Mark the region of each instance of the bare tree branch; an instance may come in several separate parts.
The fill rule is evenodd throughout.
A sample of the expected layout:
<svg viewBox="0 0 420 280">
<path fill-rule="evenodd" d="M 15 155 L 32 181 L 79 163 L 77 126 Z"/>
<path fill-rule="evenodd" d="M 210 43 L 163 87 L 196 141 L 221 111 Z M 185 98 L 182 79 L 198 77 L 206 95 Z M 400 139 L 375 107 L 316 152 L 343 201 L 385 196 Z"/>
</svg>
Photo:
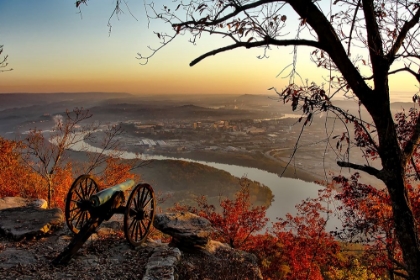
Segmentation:
<svg viewBox="0 0 420 280">
<path fill-rule="evenodd" d="M 2 60 L 0 57 L 0 73 L 3 72 L 12 71 L 13 69 L 14 68 L 5 69 L 8 65 L 7 61 L 8 57 L 8 55 L 7 55 L 2 58 Z M 0 55 L 2 54 L 3 50 L 3 45 L 0 45 Z"/>
<path fill-rule="evenodd" d="M 411 68 L 407 67 L 402 68 L 398 69 L 397 69 L 389 72 L 388 75 L 395 74 L 399 72 L 405 71 L 408 72 L 416 78 L 419 83 L 420 81 L 420 73 L 418 73 L 414 72 Z"/>
<path fill-rule="evenodd" d="M 337 161 L 337 164 L 341 167 L 352 168 L 358 170 L 363 171 L 367 173 L 380 179 L 382 178 L 382 174 L 381 171 L 371 166 L 355 164 L 353 163 L 341 161 Z"/>
<path fill-rule="evenodd" d="M 419 24 L 420 18 L 420 9 L 419 7 L 411 20 L 405 22 L 394 44 L 386 56 L 387 56 L 389 63 L 392 63 L 395 59 L 395 57 L 398 51 L 403 44 L 406 37 L 409 31 L 417 24 Z"/>
<path fill-rule="evenodd" d="M 321 43 L 315 41 L 299 39 L 300 40 L 278 40 L 268 37 L 264 41 L 252 42 L 238 42 L 234 44 L 217 49 L 211 51 L 206 53 L 195 59 L 190 63 L 190 66 L 193 66 L 202 60 L 210 56 L 216 55 L 216 54 L 227 51 L 232 50 L 236 48 L 242 47 L 249 48 L 265 46 L 271 45 L 280 46 L 300 45 L 301 46 L 310 46 L 318 48 L 323 49 L 323 47 Z"/>
</svg>

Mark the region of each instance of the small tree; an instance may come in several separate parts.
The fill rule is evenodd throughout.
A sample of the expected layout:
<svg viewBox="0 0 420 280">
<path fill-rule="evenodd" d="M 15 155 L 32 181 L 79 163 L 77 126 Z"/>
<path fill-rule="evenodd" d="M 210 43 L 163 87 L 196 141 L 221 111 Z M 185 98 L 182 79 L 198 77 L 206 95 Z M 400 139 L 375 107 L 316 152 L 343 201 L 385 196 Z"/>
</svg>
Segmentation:
<svg viewBox="0 0 420 280">
<path fill-rule="evenodd" d="M 66 164 L 65 153 L 70 147 L 82 141 L 84 133 L 88 133 L 90 129 L 80 126 L 81 122 L 88 119 L 92 116 L 88 111 L 81 108 L 76 108 L 72 111 L 66 111 L 65 117 L 58 115 L 54 116 L 55 125 L 48 138 L 41 130 L 35 129 L 30 130 L 24 141 L 25 145 L 24 152 L 30 156 L 27 162 L 30 167 L 42 177 L 47 191 L 47 199 L 48 207 L 51 206 L 52 193 L 56 185 L 53 183 L 58 181 L 54 178 L 59 172 L 59 175 Z"/>
<path fill-rule="evenodd" d="M 52 200 L 56 202 L 57 206 L 62 206 L 63 199 L 69 188 L 73 180 L 73 174 L 93 174 L 98 175 L 99 183 L 104 187 L 111 186 L 126 180 L 128 178 L 138 179 L 138 176 L 131 173 L 134 168 L 138 168 L 148 163 L 137 157 L 133 159 L 125 161 L 119 157 L 123 154 L 119 149 L 120 143 L 118 138 L 123 132 L 121 126 L 117 125 L 109 125 L 99 129 L 99 125 L 93 125 L 86 122 L 93 116 L 90 112 L 82 108 L 76 108 L 71 111 L 66 111 L 65 116 L 57 115 L 53 117 L 55 124 L 51 132 L 46 132 L 36 129 L 31 129 L 23 141 L 22 154 L 22 158 L 26 158 L 26 164 L 42 178 L 41 183 L 46 190 L 48 206 L 51 207 Z M 75 164 L 66 153 L 72 148 L 81 151 L 88 160 Z M 92 142 L 99 147 L 93 147 L 90 151 L 84 144 L 87 142 Z M 95 136 L 96 131 L 100 136 Z M 100 141 L 96 141 L 98 137 Z"/>
<path fill-rule="evenodd" d="M 216 207 L 208 203 L 207 198 L 204 196 L 197 197 L 196 201 L 199 206 L 195 207 L 182 205 L 177 205 L 171 210 L 179 211 L 184 210 L 197 214 L 209 220 L 216 230 L 213 238 L 229 244 L 233 248 L 246 249 L 250 238 L 253 235 L 264 229 L 269 219 L 266 216 L 266 206 L 252 206 L 250 199 L 250 195 L 246 178 L 242 178 L 240 182 L 241 186 L 240 190 L 235 195 L 235 199 L 232 200 L 228 198 L 220 199 L 220 205 L 221 211 L 216 211 Z"/>
<path fill-rule="evenodd" d="M 8 55 L 7 55 L 2 58 L 0 57 L 0 72 L 12 71 L 13 70 L 12 68 L 4 69 L 8 67 L 8 61 L 7 63 Z M 0 56 L 3 53 L 3 45 L 0 45 Z"/>
</svg>

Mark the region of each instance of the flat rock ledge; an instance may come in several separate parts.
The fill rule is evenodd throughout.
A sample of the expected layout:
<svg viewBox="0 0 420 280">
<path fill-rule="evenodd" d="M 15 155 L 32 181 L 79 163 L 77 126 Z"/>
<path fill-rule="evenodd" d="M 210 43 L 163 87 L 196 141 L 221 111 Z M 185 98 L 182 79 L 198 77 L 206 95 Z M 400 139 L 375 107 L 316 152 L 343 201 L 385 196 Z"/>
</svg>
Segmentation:
<svg viewBox="0 0 420 280">
<path fill-rule="evenodd" d="M 0 198 L 0 210 L 9 209 L 7 208 L 28 207 L 33 207 L 37 208 L 46 209 L 47 207 L 47 201 L 43 199 L 31 199 L 19 197 L 2 197 L 4 198 Z"/>
<path fill-rule="evenodd" d="M 25 238 L 29 239 L 31 238 L 44 236 L 48 234 L 49 232 L 62 227 L 64 219 L 64 216 L 62 210 L 57 208 L 49 209 L 43 209 L 35 207 L 17 207 L 15 208 L 8 208 L 0 211 L 0 232 L 6 236 L 16 240 L 21 240 Z"/>
<path fill-rule="evenodd" d="M 194 214 L 187 212 L 178 212 L 176 213 L 172 213 L 156 214 L 154 221 L 154 227 L 166 234 L 172 236 L 172 246 L 185 250 L 193 250 L 206 247 L 210 239 L 210 235 L 215 230 L 211 227 L 211 223 L 206 219 Z"/>
</svg>

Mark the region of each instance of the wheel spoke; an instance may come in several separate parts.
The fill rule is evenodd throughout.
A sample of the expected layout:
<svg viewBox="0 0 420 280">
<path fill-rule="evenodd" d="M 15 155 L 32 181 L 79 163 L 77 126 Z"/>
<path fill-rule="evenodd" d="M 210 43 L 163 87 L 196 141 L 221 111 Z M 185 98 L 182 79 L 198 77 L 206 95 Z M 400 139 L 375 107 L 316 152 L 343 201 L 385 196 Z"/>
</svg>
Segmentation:
<svg viewBox="0 0 420 280">
<path fill-rule="evenodd" d="M 78 225 L 81 219 L 82 220 L 83 220 L 82 216 L 83 218 L 85 213 L 86 212 L 81 212 L 81 215 L 79 215 L 77 220 L 75 224 L 76 229 Z"/>
<path fill-rule="evenodd" d="M 140 209 L 140 208 L 141 202 L 140 204 L 141 201 L 140 192 L 141 191 L 137 190 L 137 200 L 136 209 Z"/>
<path fill-rule="evenodd" d="M 134 220 L 133 226 L 131 232 L 131 237 L 133 238 L 136 226 L 137 226 L 137 222 L 134 218 L 133 222 Z"/>
<path fill-rule="evenodd" d="M 82 181 L 81 181 L 79 185 L 78 184 L 78 188 L 81 192 L 84 199 L 85 197 L 86 181 L 86 179 Z"/>
<path fill-rule="evenodd" d="M 94 184 L 93 183 L 95 182 L 91 181 L 90 181 L 87 191 L 88 196 L 90 197 L 92 195 L 92 191 L 94 188 L 93 189 Z"/>
<path fill-rule="evenodd" d="M 135 198 L 133 198 L 134 209 L 137 211 L 139 209 L 138 204 L 138 200 Z"/>
<path fill-rule="evenodd" d="M 68 218 L 72 220 L 70 221 L 74 221 L 76 218 L 77 217 L 81 215 L 82 213 L 81 209 L 80 208 L 76 208 L 76 210 L 80 210 L 73 215 L 74 216 L 72 216 Z"/>
<path fill-rule="evenodd" d="M 144 224 L 142 219 L 140 222 L 143 227 L 145 232 L 147 231 L 147 228 Z"/>
<path fill-rule="evenodd" d="M 136 220 L 135 219 L 132 219 L 131 223 L 130 221 L 130 224 L 128 228 L 130 229 L 132 227 Z"/>
<path fill-rule="evenodd" d="M 140 240 L 139 239 L 139 235 L 140 225 L 137 220 L 136 227 L 136 241 Z M 141 239 L 141 234 L 140 237 Z"/>
<path fill-rule="evenodd" d="M 142 191 L 140 204 L 141 206 L 139 207 L 143 207 L 143 205 L 145 198 L 145 194 L 146 188 L 143 188 Z"/>
<path fill-rule="evenodd" d="M 80 210 L 80 208 L 78 208 L 77 206 L 69 210 L 69 212 L 72 212 L 76 210 Z"/>
<path fill-rule="evenodd" d="M 129 211 L 130 217 L 131 217 L 135 215 L 137 215 L 137 213 L 138 213 L 136 209 L 130 208 L 130 213 Z"/>
<path fill-rule="evenodd" d="M 76 194 L 82 201 L 83 199 L 83 197 L 79 194 L 77 190 L 74 190 L 74 194 Z"/>
<path fill-rule="evenodd" d="M 152 201 L 153 197 L 151 195 L 146 203 L 145 201 L 145 203 L 141 206 L 144 208 L 146 208 L 147 205 Z"/>
</svg>

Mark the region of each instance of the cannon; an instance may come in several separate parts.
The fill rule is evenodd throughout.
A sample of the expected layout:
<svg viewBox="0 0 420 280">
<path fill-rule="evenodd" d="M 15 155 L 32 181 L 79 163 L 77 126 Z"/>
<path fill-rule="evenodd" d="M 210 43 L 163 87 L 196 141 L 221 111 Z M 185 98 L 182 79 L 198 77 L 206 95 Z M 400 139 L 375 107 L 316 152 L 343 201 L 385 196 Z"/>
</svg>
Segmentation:
<svg viewBox="0 0 420 280">
<path fill-rule="evenodd" d="M 70 230 L 75 234 L 69 245 L 65 248 L 63 252 L 52 261 L 53 265 L 65 264 L 69 262 L 72 257 L 96 230 L 104 220 L 108 220 L 115 214 L 124 214 L 124 231 L 127 241 L 134 247 L 138 246 L 145 241 L 149 233 L 154 218 L 156 203 L 153 188 L 148 184 L 138 184 L 134 187 L 135 183 L 132 179 L 125 182 L 103 190 L 99 191 L 99 187 L 92 175 L 81 175 L 75 180 L 70 188 L 66 198 L 65 209 L 65 215 L 66 223 Z M 133 187 L 125 206 L 125 192 Z"/>
</svg>

